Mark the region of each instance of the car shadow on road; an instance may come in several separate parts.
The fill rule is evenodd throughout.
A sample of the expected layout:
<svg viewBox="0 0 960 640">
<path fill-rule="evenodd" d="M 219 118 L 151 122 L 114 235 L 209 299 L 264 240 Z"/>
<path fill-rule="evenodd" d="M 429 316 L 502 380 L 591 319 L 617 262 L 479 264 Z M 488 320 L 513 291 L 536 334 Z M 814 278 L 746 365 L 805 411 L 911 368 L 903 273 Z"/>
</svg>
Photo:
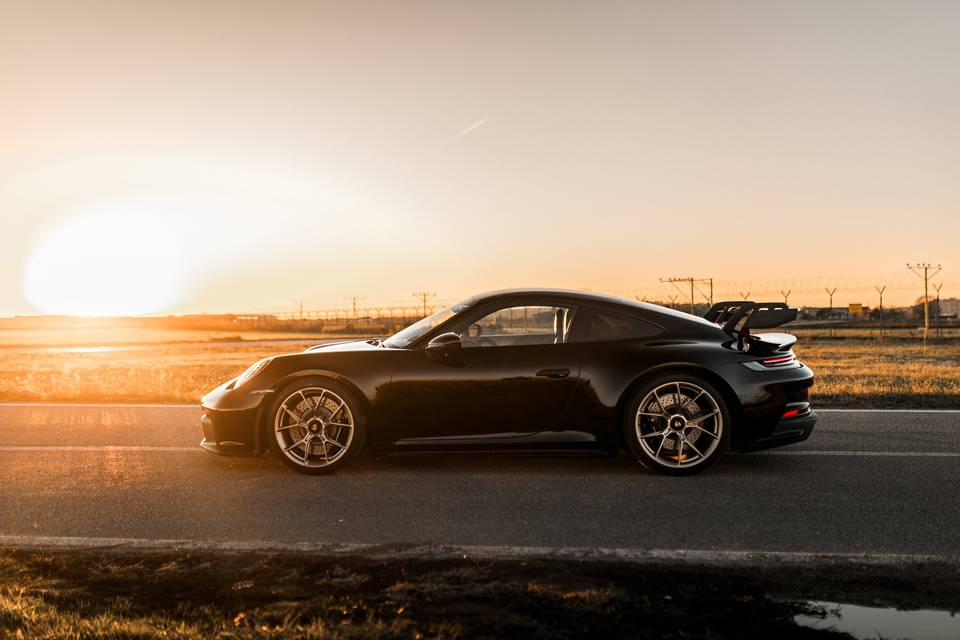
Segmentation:
<svg viewBox="0 0 960 640">
<path fill-rule="evenodd" d="M 665 477 L 644 467 L 623 452 L 616 456 L 584 453 L 502 452 L 492 453 L 482 452 L 381 453 L 365 451 L 336 473 L 340 477 L 372 476 L 378 474 L 408 474 L 441 475 L 450 474 L 497 475 L 515 473 L 543 475 L 557 474 L 611 476 Z M 703 473 L 685 477 L 689 479 L 716 476 L 734 476 L 753 473 L 782 472 L 800 461 L 790 458 L 776 459 L 770 456 L 728 453 Z M 298 475 L 280 462 L 273 453 L 268 453 L 258 458 L 214 458 L 213 463 L 225 470 L 294 477 Z M 316 476 L 321 479 L 329 476 Z"/>
</svg>

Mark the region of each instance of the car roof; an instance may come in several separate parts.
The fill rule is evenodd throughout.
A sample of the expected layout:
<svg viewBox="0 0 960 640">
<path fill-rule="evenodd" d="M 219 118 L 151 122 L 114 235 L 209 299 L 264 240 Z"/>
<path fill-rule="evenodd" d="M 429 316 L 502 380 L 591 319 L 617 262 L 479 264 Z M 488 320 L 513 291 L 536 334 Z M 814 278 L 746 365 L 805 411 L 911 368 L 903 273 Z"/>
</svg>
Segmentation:
<svg viewBox="0 0 960 640">
<path fill-rule="evenodd" d="M 633 304 L 633 301 L 617 296 L 598 292 L 558 288 L 511 288 L 491 291 L 472 296 L 468 301 L 472 304 L 484 303 L 494 300 L 504 298 L 539 296 L 572 299 L 620 305 L 639 306 L 643 303 Z M 644 305 L 652 307 L 654 305 Z"/>
<path fill-rule="evenodd" d="M 610 307 L 618 307 L 629 313 L 629 310 L 642 311 L 647 315 L 653 314 L 667 320 L 692 322 L 696 324 L 709 326 L 715 329 L 716 325 L 700 317 L 659 305 L 633 300 L 618 296 L 598 292 L 558 288 L 513 288 L 486 292 L 471 297 L 461 303 L 470 306 L 504 299 L 541 296 L 561 299 L 588 304 L 592 303 Z"/>
</svg>

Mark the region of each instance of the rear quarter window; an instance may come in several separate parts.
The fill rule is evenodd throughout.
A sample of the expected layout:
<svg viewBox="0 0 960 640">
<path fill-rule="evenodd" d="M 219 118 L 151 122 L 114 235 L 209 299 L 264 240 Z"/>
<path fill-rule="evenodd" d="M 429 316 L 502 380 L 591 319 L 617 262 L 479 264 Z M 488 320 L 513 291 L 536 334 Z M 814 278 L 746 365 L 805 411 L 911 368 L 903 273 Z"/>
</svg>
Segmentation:
<svg viewBox="0 0 960 640">
<path fill-rule="evenodd" d="M 596 310 L 591 311 L 581 338 L 585 341 L 599 341 L 644 338 L 658 335 L 663 331 L 659 326 L 641 319 L 615 312 Z"/>
</svg>

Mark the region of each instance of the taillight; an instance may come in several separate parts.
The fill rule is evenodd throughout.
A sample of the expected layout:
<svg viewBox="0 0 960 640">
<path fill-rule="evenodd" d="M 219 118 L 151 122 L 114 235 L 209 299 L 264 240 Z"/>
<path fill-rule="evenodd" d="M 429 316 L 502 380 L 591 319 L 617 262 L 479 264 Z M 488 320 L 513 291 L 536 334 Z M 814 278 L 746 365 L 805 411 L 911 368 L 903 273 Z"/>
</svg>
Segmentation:
<svg viewBox="0 0 960 640">
<path fill-rule="evenodd" d="M 794 417 L 798 415 L 799 415 L 800 411 L 799 409 L 795 409 L 787 411 L 782 415 L 782 418 L 787 418 Z"/>
<path fill-rule="evenodd" d="M 785 364 L 789 364 L 795 360 L 795 355 L 791 353 L 787 355 L 763 359 L 760 361 L 762 365 L 769 366 L 781 366 Z"/>
</svg>

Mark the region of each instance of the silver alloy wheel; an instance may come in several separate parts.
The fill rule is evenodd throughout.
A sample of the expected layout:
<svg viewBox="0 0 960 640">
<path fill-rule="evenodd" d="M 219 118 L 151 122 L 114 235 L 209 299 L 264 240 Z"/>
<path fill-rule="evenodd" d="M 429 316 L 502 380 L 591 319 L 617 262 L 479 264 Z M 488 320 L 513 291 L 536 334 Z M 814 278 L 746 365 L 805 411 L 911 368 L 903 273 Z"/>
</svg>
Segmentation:
<svg viewBox="0 0 960 640">
<path fill-rule="evenodd" d="M 275 418 L 275 439 L 284 456 L 299 466 L 319 468 L 331 465 L 342 457 L 349 448 L 354 436 L 354 417 L 345 400 L 332 390 L 321 387 L 308 387 L 293 392 L 281 403 Z"/>
<path fill-rule="evenodd" d="M 666 466 L 688 468 L 696 466 L 708 459 L 720 444 L 724 429 L 722 412 L 715 398 L 705 389 L 693 383 L 684 381 L 672 381 L 658 386 L 649 392 L 639 404 L 635 421 L 636 436 L 643 450 L 655 461 Z"/>
</svg>

